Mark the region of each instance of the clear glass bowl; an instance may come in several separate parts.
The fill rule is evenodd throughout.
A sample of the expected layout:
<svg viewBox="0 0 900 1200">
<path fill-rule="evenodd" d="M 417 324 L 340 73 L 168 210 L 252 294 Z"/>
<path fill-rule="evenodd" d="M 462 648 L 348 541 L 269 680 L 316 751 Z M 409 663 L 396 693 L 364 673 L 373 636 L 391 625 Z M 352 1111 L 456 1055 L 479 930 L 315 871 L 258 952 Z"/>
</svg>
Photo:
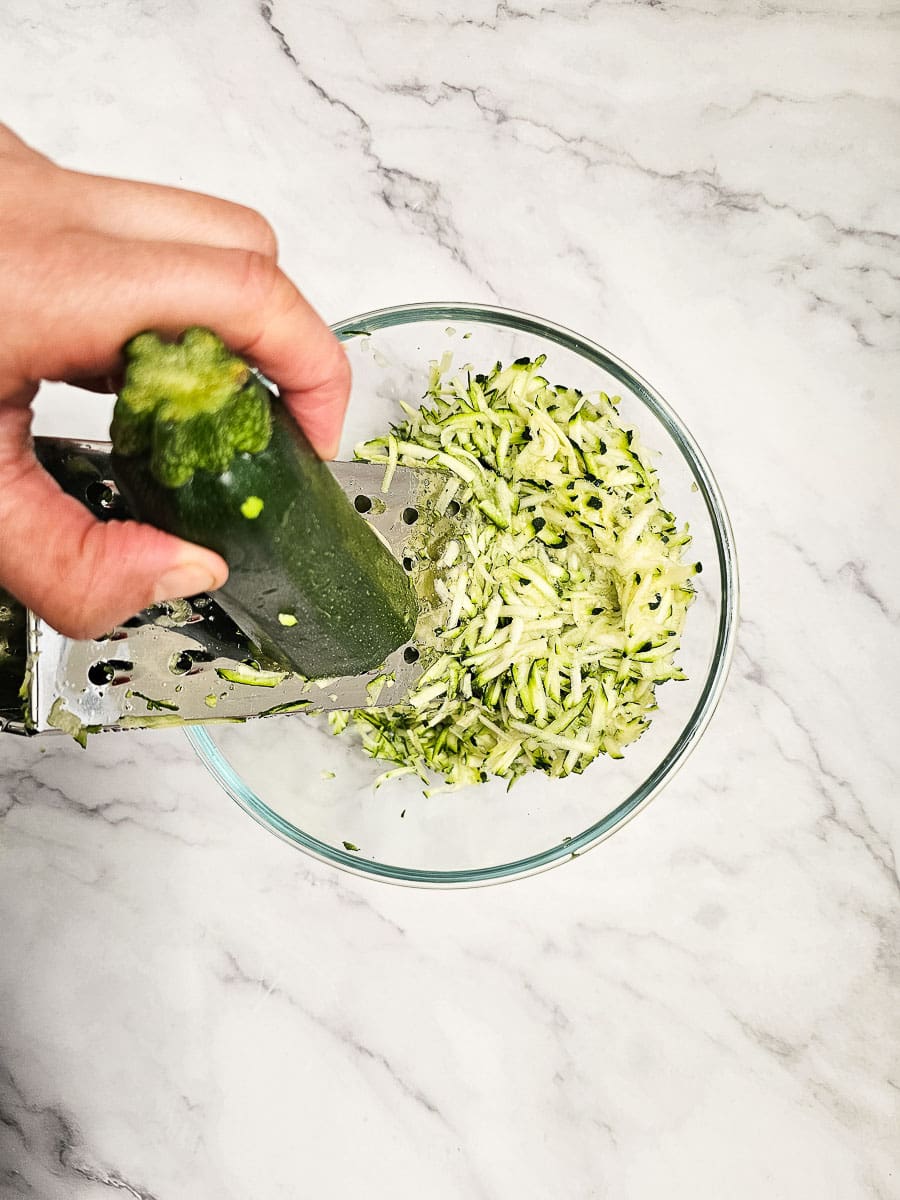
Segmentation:
<svg viewBox="0 0 900 1200">
<path fill-rule="evenodd" d="M 402 416 L 398 401 L 417 402 L 425 392 L 429 363 L 451 350 L 455 366 L 470 362 L 478 371 L 525 356 L 547 355 L 544 372 L 554 383 L 621 396 L 620 415 L 639 429 L 644 443 L 655 451 L 665 504 L 693 531 L 692 553 L 705 567 L 695 581 L 699 594 L 688 615 L 680 662 L 690 679 L 661 686 L 651 728 L 616 761 L 600 757 L 583 774 L 560 781 L 533 772 L 508 791 L 503 780 L 424 798 L 420 781 L 404 778 L 374 791 L 372 782 L 385 766 L 366 757 L 352 736 L 333 737 L 323 720 L 291 714 L 237 726 L 195 726 L 186 733 L 207 768 L 239 805 L 269 830 L 318 859 L 350 871 L 392 882 L 425 886 L 468 886 L 509 880 L 560 864 L 598 844 L 648 804 L 680 767 L 703 733 L 722 693 L 734 646 L 738 607 L 738 577 L 732 531 L 718 486 L 693 437 L 662 397 L 623 362 L 597 344 L 549 322 L 515 312 L 461 303 L 425 303 L 370 312 L 339 323 L 334 331 L 345 342 L 355 377 L 341 456 L 350 459 L 355 442 L 382 432 Z"/>
</svg>

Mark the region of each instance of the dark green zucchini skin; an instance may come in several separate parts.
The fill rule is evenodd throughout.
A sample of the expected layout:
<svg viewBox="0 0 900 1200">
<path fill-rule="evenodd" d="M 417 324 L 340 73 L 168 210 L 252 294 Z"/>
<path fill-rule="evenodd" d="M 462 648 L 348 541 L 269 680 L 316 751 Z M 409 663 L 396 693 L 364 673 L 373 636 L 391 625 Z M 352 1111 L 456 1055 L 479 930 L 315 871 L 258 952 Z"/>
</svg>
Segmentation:
<svg viewBox="0 0 900 1200">
<path fill-rule="evenodd" d="M 112 457 L 113 475 L 133 514 L 145 522 L 220 553 L 230 567 L 227 584 L 214 594 L 217 602 L 270 661 L 313 679 L 364 673 L 379 666 L 387 655 L 412 637 L 418 612 L 414 590 L 403 568 L 358 513 L 280 401 L 272 399 L 272 437 L 267 448 L 257 454 L 238 454 L 222 475 L 198 470 L 190 481 L 177 489 L 162 486 L 151 473 L 148 454 Z M 251 496 L 263 502 L 257 517 L 248 517 L 240 511 Z M 296 617 L 296 624 L 286 626 L 280 617 Z"/>
</svg>

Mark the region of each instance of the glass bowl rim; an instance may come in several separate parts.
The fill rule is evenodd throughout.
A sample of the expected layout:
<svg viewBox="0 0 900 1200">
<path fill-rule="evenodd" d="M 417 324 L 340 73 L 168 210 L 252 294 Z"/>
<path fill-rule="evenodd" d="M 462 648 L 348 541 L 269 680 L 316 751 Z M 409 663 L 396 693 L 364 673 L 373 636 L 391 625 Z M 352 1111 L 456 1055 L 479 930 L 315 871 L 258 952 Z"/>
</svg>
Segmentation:
<svg viewBox="0 0 900 1200">
<path fill-rule="evenodd" d="M 670 750 L 649 775 L 614 810 L 570 840 L 524 858 L 487 867 L 435 871 L 403 867 L 362 859 L 310 836 L 269 808 L 244 782 L 220 751 L 203 725 L 192 726 L 184 732 L 210 774 L 238 805 L 269 831 L 321 861 L 359 876 L 408 886 L 450 888 L 481 886 L 530 876 L 577 857 L 601 843 L 645 808 L 682 766 L 707 727 L 723 693 L 734 652 L 739 616 L 739 578 L 733 531 L 721 491 L 710 466 L 692 434 L 663 397 L 629 365 L 597 343 L 558 324 L 520 311 L 476 303 L 448 301 L 415 303 L 375 309 L 337 322 L 330 327 L 341 341 L 398 326 L 426 321 L 472 322 L 497 325 L 540 336 L 593 362 L 626 386 L 663 425 L 684 457 L 700 490 L 712 524 L 722 582 L 721 604 L 714 652 L 697 703 Z"/>
</svg>

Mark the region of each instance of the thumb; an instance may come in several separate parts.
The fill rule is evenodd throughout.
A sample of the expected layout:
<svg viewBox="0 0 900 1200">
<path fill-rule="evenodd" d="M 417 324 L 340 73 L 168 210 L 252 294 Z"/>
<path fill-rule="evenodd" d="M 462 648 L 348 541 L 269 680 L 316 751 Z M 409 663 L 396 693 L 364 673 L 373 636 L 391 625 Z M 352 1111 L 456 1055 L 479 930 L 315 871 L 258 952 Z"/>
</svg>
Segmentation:
<svg viewBox="0 0 900 1200">
<path fill-rule="evenodd" d="M 14 480 L 0 483 L 0 583 L 59 632 L 75 639 L 97 638 L 150 604 L 219 588 L 227 577 L 227 566 L 218 554 L 134 521 L 98 522 L 81 503 L 64 493 L 57 483 L 33 460 Z"/>
</svg>

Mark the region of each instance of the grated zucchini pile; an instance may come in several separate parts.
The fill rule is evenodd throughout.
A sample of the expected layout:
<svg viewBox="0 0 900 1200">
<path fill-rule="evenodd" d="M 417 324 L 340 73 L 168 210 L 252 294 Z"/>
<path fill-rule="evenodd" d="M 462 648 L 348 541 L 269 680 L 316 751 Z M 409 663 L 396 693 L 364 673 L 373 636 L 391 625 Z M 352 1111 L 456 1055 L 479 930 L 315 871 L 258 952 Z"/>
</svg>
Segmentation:
<svg viewBox="0 0 900 1200">
<path fill-rule="evenodd" d="M 332 730 L 356 729 L 368 754 L 395 764 L 378 782 L 415 772 L 427 783 L 436 772 L 450 787 L 482 782 L 492 775 L 513 781 L 534 768 L 557 778 L 580 772 L 601 753 L 615 758 L 648 728 L 658 683 L 686 678 L 675 661 L 699 563 L 681 561 L 690 534 L 660 502 L 657 476 L 635 431 L 621 426 L 614 399 L 552 385 L 540 374 L 544 356 L 476 375 L 464 371 L 447 378 L 446 363 L 434 363 L 423 408 L 403 407 L 408 419 L 387 435 L 357 446 L 357 458 L 386 465 L 385 488 L 397 464 L 440 469 L 451 476 L 438 501 L 439 513 L 458 503 L 474 513 L 464 536 L 443 545 L 438 562 L 416 582 L 425 612 L 437 601 L 443 623 L 421 622 L 417 636 L 427 666 L 415 689 L 396 707 L 330 714 Z"/>
</svg>

